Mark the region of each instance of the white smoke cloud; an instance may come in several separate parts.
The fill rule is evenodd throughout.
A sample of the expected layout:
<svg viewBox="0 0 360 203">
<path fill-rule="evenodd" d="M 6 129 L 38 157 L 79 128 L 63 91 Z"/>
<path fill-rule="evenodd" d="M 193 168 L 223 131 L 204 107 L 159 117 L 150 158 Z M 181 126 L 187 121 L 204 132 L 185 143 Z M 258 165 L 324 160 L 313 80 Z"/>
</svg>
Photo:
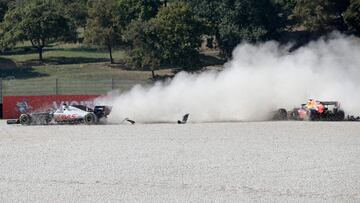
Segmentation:
<svg viewBox="0 0 360 203">
<path fill-rule="evenodd" d="M 281 107 L 291 109 L 305 102 L 310 98 L 321 100 L 331 100 L 340 101 L 347 114 L 360 114 L 360 39 L 353 37 L 345 36 L 338 34 L 332 34 L 331 36 L 311 43 L 293 52 L 289 53 L 289 47 L 284 47 L 273 41 L 255 45 L 244 43 L 239 45 L 233 52 L 233 59 L 224 65 L 224 70 L 220 72 L 211 71 L 198 74 L 180 73 L 172 80 L 164 83 L 158 83 L 151 87 L 145 87 L 137 86 L 130 91 L 111 99 L 107 98 L 106 102 L 114 107 L 110 118 L 113 122 L 118 122 L 128 117 L 139 122 L 172 122 L 177 120 L 186 113 L 190 113 L 191 122 L 207 122 L 230 121 L 257 120 L 267 119 L 268 113 Z"/>
</svg>

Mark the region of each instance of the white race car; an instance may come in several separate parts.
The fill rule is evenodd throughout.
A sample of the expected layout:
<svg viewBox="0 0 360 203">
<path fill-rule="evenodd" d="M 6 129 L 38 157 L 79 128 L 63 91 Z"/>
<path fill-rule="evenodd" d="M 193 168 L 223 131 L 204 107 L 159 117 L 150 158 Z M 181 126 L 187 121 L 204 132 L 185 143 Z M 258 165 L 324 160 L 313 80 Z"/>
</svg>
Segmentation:
<svg viewBox="0 0 360 203">
<path fill-rule="evenodd" d="M 90 125 L 91 124 L 95 124 L 99 123 L 102 119 L 107 118 L 111 111 L 111 107 L 107 106 L 97 106 L 93 109 L 82 105 L 77 105 L 67 106 L 65 103 L 61 108 L 54 111 L 36 113 L 24 114 L 20 115 L 19 119 L 15 120 L 8 120 L 7 123 L 10 124 L 18 124 L 27 125 L 38 124 L 38 125 L 55 123 L 53 124 L 78 124 L 82 123 Z"/>
</svg>

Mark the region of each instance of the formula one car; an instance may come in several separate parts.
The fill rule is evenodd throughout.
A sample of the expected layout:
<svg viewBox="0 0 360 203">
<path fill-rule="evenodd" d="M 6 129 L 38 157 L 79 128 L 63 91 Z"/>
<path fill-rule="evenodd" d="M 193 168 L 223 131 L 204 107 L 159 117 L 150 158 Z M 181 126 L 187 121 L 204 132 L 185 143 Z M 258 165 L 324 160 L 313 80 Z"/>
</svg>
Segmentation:
<svg viewBox="0 0 360 203">
<path fill-rule="evenodd" d="M 333 101 L 319 101 L 311 99 L 305 104 L 302 104 L 300 108 L 295 108 L 290 111 L 286 111 L 286 109 L 280 109 L 273 115 L 273 120 L 299 120 L 322 121 L 345 121 L 345 112 L 341 108 L 339 102 Z"/>
<path fill-rule="evenodd" d="M 67 106 L 65 103 L 61 108 L 54 111 L 36 113 L 24 114 L 20 115 L 19 119 L 15 120 L 8 120 L 7 123 L 10 124 L 15 124 L 30 125 L 34 124 L 41 125 L 54 123 L 55 124 L 78 124 L 82 123 L 90 125 L 91 124 L 95 124 L 99 123 L 101 119 L 105 118 L 109 115 L 111 111 L 111 107 L 107 106 L 97 106 L 93 109 L 82 105 L 77 105 Z"/>
</svg>

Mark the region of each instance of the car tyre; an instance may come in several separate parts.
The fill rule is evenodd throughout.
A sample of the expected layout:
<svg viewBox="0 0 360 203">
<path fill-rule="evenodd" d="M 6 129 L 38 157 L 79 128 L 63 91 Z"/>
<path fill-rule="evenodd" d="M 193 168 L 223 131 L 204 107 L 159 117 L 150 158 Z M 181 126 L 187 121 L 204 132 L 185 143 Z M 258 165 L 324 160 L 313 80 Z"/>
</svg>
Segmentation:
<svg viewBox="0 0 360 203">
<path fill-rule="evenodd" d="M 315 110 L 310 110 L 309 113 L 309 120 L 312 121 L 320 121 L 320 114 Z"/>
<path fill-rule="evenodd" d="M 335 121 L 341 121 L 345 120 L 345 112 L 341 110 L 339 110 L 335 113 L 334 118 L 335 116 Z"/>
<path fill-rule="evenodd" d="M 287 120 L 288 118 L 287 111 L 284 109 L 279 109 L 275 114 L 273 118 L 275 120 Z"/>
<path fill-rule="evenodd" d="M 22 114 L 19 119 L 20 124 L 23 125 L 30 125 L 31 121 L 31 116 L 27 114 Z"/>
<path fill-rule="evenodd" d="M 90 113 L 84 116 L 84 123 L 88 125 L 94 124 L 96 122 L 96 118 L 95 114 L 91 113 Z"/>
</svg>

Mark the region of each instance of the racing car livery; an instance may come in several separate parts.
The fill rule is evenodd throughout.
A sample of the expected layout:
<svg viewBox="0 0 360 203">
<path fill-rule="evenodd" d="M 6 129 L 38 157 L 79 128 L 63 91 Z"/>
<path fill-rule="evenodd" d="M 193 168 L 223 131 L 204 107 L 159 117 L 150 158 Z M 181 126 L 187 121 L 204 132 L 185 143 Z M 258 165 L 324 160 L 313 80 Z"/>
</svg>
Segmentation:
<svg viewBox="0 0 360 203">
<path fill-rule="evenodd" d="M 302 104 L 301 106 L 290 111 L 286 111 L 286 109 L 280 109 L 273 115 L 273 120 L 300 120 L 321 121 L 341 121 L 345 120 L 345 114 L 344 110 L 340 107 L 340 103 L 336 101 L 319 101 L 311 99 L 305 104 Z"/>
<path fill-rule="evenodd" d="M 36 113 L 24 114 L 20 115 L 19 119 L 15 120 L 8 120 L 7 123 L 10 124 L 18 124 L 27 125 L 38 124 L 38 125 L 54 123 L 57 124 L 78 124 L 83 123 L 88 125 L 93 124 L 99 123 L 101 119 L 105 118 L 109 115 L 111 111 L 111 107 L 107 106 L 97 106 L 93 109 L 86 106 L 80 105 L 74 105 L 68 106 L 65 104 L 60 108 L 53 111 Z"/>
</svg>

